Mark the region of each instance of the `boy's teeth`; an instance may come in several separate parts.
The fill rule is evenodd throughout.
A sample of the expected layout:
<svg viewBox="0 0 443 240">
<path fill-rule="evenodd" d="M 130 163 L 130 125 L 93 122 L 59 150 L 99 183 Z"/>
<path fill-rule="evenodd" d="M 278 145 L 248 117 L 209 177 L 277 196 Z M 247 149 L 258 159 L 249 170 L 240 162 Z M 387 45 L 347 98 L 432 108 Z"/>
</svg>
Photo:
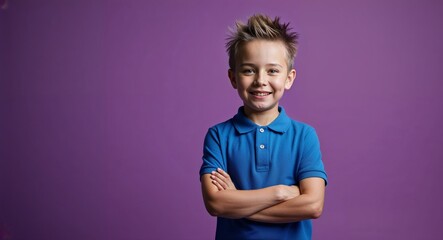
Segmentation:
<svg viewBox="0 0 443 240">
<path fill-rule="evenodd" d="M 268 93 L 259 93 L 255 92 L 254 95 L 261 96 L 265 96 L 270 94 Z"/>
</svg>

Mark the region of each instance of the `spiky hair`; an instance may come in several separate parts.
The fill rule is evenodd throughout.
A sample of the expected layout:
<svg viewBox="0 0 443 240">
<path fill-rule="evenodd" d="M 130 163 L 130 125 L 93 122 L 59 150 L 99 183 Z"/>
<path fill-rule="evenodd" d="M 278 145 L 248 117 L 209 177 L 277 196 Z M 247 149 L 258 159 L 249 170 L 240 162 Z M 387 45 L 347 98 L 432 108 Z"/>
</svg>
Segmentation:
<svg viewBox="0 0 443 240">
<path fill-rule="evenodd" d="M 229 67 L 233 70 L 235 70 L 235 63 L 239 48 L 244 43 L 254 40 L 263 40 L 280 41 L 284 44 L 287 51 L 287 58 L 288 70 L 292 69 L 295 56 L 296 56 L 298 44 L 298 33 L 292 31 L 288 23 L 281 23 L 279 16 L 272 19 L 267 16 L 258 14 L 252 16 L 248 19 L 247 24 L 237 21 L 234 29 L 230 29 L 232 34 L 227 38 L 226 49 L 229 56 Z"/>
</svg>

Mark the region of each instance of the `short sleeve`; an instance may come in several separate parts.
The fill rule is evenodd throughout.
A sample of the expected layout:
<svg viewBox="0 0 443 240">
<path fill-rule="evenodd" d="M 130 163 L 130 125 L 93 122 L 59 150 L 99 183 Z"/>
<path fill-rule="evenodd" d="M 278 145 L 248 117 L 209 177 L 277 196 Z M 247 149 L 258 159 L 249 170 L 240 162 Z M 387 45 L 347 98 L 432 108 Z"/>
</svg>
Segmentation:
<svg viewBox="0 0 443 240">
<path fill-rule="evenodd" d="M 324 165 L 322 161 L 322 157 L 319 140 L 316 132 L 314 128 L 309 128 L 306 133 L 303 139 L 302 155 L 301 156 L 297 180 L 298 182 L 306 178 L 313 177 L 317 177 L 321 178 L 325 180 L 325 184 L 327 185 L 327 175 L 324 169 Z"/>
<path fill-rule="evenodd" d="M 210 128 L 207 133 L 205 137 L 203 151 L 203 155 L 202 159 L 203 161 L 202 165 L 200 169 L 200 177 L 211 172 L 216 170 L 217 168 L 226 169 L 221 149 L 220 138 L 216 129 L 214 128 Z"/>
</svg>

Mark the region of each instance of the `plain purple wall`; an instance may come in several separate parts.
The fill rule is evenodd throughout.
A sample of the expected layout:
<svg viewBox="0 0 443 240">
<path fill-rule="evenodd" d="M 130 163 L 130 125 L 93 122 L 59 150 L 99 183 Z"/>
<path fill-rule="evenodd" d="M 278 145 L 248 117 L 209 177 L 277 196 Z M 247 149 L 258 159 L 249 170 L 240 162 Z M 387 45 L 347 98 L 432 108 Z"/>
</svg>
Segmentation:
<svg viewBox="0 0 443 240">
<path fill-rule="evenodd" d="M 198 172 L 201 162 L 203 138 L 207 128 L 234 115 L 241 102 L 227 80 L 227 58 L 224 48 L 227 29 L 237 19 L 245 20 L 254 13 L 261 12 L 290 21 L 301 36 L 299 54 L 295 63 L 298 73 L 295 85 L 282 102 L 290 116 L 313 125 L 319 133 L 329 182 L 323 216 L 314 222 L 314 239 L 428 239 L 443 239 L 443 190 L 439 174 L 443 169 L 443 51 L 443 3 L 429 0 L 339 1 L 162 1 L 10 0 L 8 9 L 0 12 L 0 239 L 64 239 L 213 239 L 216 219 L 206 214 L 201 197 Z"/>
</svg>

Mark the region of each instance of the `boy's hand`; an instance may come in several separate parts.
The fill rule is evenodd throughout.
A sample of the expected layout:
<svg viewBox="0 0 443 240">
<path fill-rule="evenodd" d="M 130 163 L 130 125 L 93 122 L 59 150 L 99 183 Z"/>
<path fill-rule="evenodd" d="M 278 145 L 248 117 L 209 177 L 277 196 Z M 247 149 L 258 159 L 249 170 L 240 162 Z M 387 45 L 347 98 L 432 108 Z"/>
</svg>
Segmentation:
<svg viewBox="0 0 443 240">
<path fill-rule="evenodd" d="M 236 190 L 236 188 L 230 177 L 226 172 L 219 168 L 218 167 L 217 171 L 213 171 L 211 174 L 212 183 L 217 187 L 219 191 L 226 190 Z"/>
<path fill-rule="evenodd" d="M 294 185 L 290 186 L 282 185 L 278 185 L 279 189 L 277 194 L 279 199 L 283 201 L 287 201 L 288 200 L 296 197 L 300 195 L 300 190 L 298 186 Z"/>
</svg>

